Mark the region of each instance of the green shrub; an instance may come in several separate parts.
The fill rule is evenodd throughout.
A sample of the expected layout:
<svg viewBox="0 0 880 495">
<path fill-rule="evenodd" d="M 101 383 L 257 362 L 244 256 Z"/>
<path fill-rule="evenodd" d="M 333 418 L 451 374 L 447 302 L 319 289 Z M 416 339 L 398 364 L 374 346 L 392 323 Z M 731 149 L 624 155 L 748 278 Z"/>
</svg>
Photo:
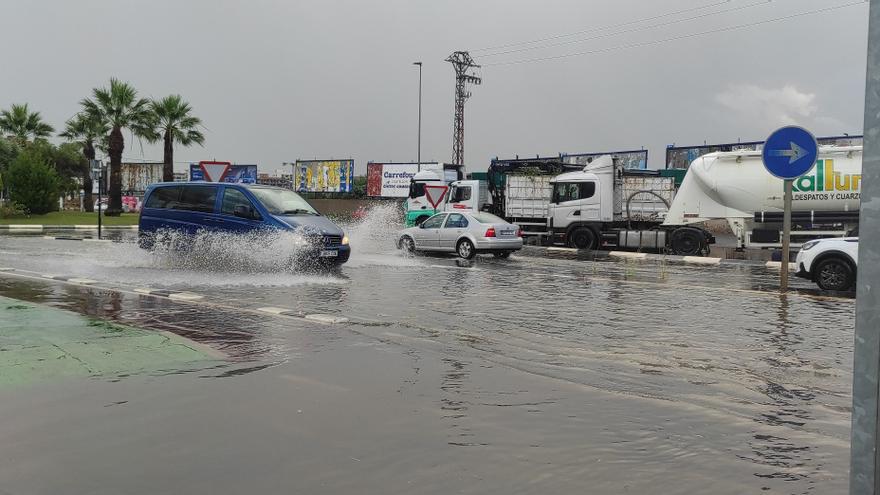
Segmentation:
<svg viewBox="0 0 880 495">
<path fill-rule="evenodd" d="M 10 201 L 5 203 L 0 203 L 0 218 L 4 218 L 21 217 L 28 215 L 28 211 L 26 207 L 13 201 Z"/>
<path fill-rule="evenodd" d="M 61 180 L 56 171 L 49 163 L 43 154 L 38 151 L 25 148 L 15 159 L 6 171 L 5 178 L 5 184 L 8 189 L 10 199 L 28 209 L 32 214 L 43 214 L 57 209 L 60 192 Z"/>
</svg>

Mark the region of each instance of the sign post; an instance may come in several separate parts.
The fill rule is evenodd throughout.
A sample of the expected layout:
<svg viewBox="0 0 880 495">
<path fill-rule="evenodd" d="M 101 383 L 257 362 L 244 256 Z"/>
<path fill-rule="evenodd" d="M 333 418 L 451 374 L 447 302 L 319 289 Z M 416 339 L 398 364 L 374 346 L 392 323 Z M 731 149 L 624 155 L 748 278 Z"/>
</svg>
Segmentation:
<svg viewBox="0 0 880 495">
<path fill-rule="evenodd" d="M 764 166 L 770 174 L 784 180 L 784 204 L 782 250 L 780 288 L 782 292 L 787 291 L 789 278 L 790 240 L 793 180 L 808 172 L 816 163 L 818 156 L 818 144 L 814 135 L 805 129 L 795 126 L 789 126 L 778 129 L 767 138 L 763 148 L 762 155 Z"/>
<path fill-rule="evenodd" d="M 96 177 L 97 181 L 97 192 L 98 196 L 97 209 L 97 215 L 98 239 L 102 239 L 102 195 L 104 184 L 104 168 L 101 160 L 91 160 L 92 172 L 93 177 Z"/>
<path fill-rule="evenodd" d="M 854 349 L 853 356 L 853 386 L 851 432 L 850 477 L 849 493 L 853 495 L 880 494 L 880 417 L 880 393 L 880 330 L 880 238 L 880 210 L 876 206 L 880 199 L 880 112 L 880 14 L 880 0 L 870 0 L 867 55 L 866 86 L 864 113 L 864 143 L 858 256 L 859 266 L 857 282 Z"/>
</svg>

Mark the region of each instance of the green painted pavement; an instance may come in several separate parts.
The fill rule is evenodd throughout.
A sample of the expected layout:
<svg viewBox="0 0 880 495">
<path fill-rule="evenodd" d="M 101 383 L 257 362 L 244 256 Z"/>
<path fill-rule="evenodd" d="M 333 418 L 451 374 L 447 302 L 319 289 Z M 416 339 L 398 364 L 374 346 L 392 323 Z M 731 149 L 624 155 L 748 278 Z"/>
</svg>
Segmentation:
<svg viewBox="0 0 880 495">
<path fill-rule="evenodd" d="M 174 369 L 178 370 L 191 368 L 194 363 L 216 358 L 197 344 L 170 333 L 144 330 L 93 319 L 55 308 L 0 297 L 0 387 L 27 384 L 38 381 L 69 377 L 115 376 Z"/>
</svg>

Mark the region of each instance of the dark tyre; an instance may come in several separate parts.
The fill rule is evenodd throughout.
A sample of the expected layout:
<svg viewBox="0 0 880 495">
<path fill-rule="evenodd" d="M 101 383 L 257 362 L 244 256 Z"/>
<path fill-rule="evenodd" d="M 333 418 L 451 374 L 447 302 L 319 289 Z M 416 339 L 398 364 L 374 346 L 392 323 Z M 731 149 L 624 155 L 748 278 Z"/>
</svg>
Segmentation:
<svg viewBox="0 0 880 495">
<path fill-rule="evenodd" d="M 414 224 L 415 222 L 415 226 L 418 226 L 430 217 L 427 215 L 423 215 L 416 218 Z"/>
<path fill-rule="evenodd" d="M 699 230 L 688 228 L 679 228 L 672 232 L 671 239 L 671 245 L 673 253 L 677 255 L 688 256 L 696 256 L 701 255 L 705 247 L 704 238 L 703 234 Z"/>
<path fill-rule="evenodd" d="M 569 234 L 569 245 L 574 248 L 592 250 L 596 249 L 597 245 L 597 237 L 593 230 L 588 228 L 577 228 Z"/>
<path fill-rule="evenodd" d="M 474 258 L 476 254 L 476 250 L 474 246 L 470 240 L 466 239 L 461 239 L 458 243 L 456 247 L 456 251 L 459 257 L 470 260 Z"/>
<path fill-rule="evenodd" d="M 493 257 L 501 259 L 506 259 L 510 257 L 511 253 L 509 252 L 497 252 L 492 254 L 495 256 Z"/>
<path fill-rule="evenodd" d="M 398 244 L 398 248 L 402 250 L 407 253 L 414 253 L 415 249 L 415 245 L 413 239 L 408 236 L 404 236 L 399 240 Z"/>
<path fill-rule="evenodd" d="M 850 289 L 853 285 L 855 281 L 855 273 L 850 264 L 845 260 L 838 258 L 830 258 L 822 261 L 816 266 L 814 278 L 818 286 L 823 290 L 836 291 L 845 291 Z"/>
</svg>

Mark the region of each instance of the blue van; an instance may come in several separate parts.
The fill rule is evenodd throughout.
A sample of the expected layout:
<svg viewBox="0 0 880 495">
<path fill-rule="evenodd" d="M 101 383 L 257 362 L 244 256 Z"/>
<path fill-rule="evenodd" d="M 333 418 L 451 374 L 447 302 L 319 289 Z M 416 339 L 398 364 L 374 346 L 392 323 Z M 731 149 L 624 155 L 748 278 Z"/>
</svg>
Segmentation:
<svg viewBox="0 0 880 495">
<path fill-rule="evenodd" d="M 217 231 L 235 233 L 249 233 L 257 230 L 272 229 L 301 231 L 310 239 L 313 250 L 309 255 L 320 261 L 336 264 L 346 263 L 350 255 L 349 241 L 343 230 L 330 220 L 316 211 L 306 200 L 291 190 L 275 187 L 244 184 L 193 182 L 169 182 L 150 185 L 146 190 L 139 222 L 139 243 L 142 248 L 151 249 L 159 231 L 171 230 L 194 236 L 199 231 Z"/>
</svg>

